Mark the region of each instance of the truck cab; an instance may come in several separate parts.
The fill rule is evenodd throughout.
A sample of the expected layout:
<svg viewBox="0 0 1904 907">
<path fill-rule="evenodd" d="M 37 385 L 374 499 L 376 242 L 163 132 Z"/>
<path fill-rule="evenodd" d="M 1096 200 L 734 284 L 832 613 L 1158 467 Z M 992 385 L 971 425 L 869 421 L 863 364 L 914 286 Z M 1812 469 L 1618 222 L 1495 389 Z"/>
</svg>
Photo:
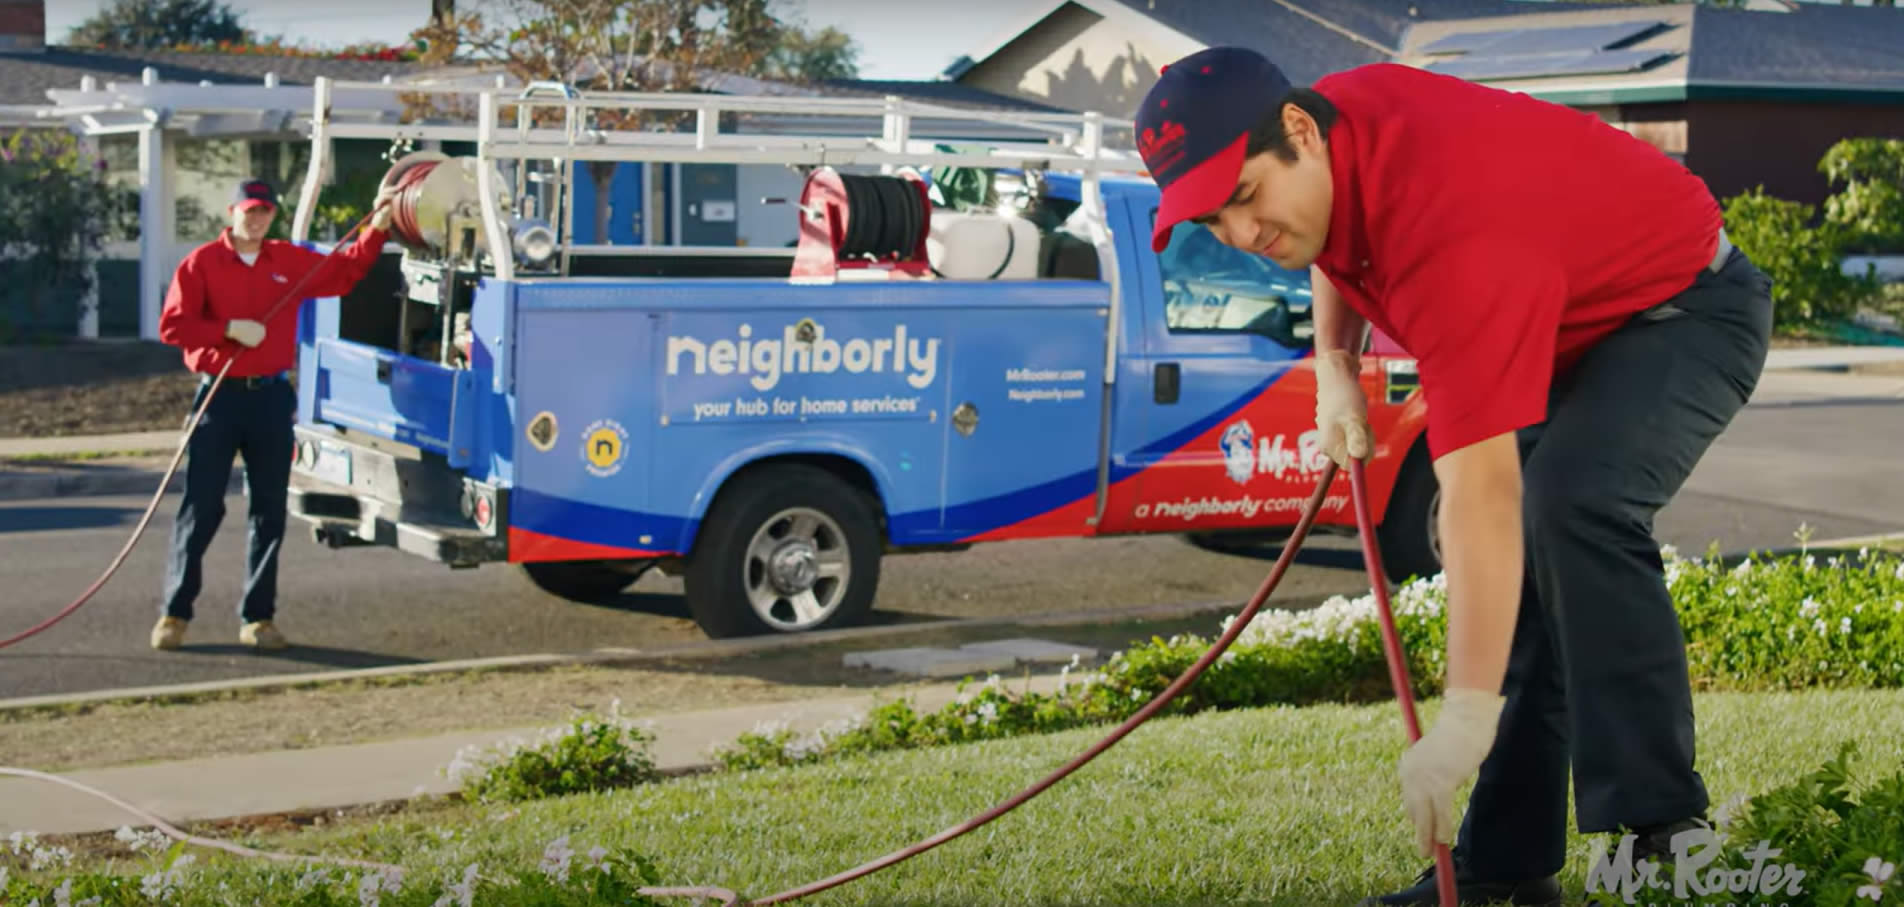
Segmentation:
<svg viewBox="0 0 1904 907">
<path fill-rule="evenodd" d="M 1133 157 L 1104 147 L 1101 116 L 1066 118 L 1050 140 L 946 144 L 924 124 L 955 114 L 891 102 L 839 102 L 882 126 L 868 134 L 723 135 L 718 121 L 746 101 L 562 93 L 565 116 L 618 105 L 701 104 L 694 141 L 497 125 L 501 95 L 483 91 L 477 127 L 413 127 L 475 142 L 476 155 L 402 157 L 385 180 L 414 183 L 405 222 L 443 226 L 400 237 L 404 251 L 346 297 L 310 301 L 300 320 L 299 405 L 291 510 L 331 547 L 387 546 L 458 568 L 512 564 L 548 593 L 584 602 L 615 596 L 651 568 L 685 577 L 691 615 L 710 637 L 809 631 L 858 623 L 874 607 L 883 557 L 1032 538 L 1177 533 L 1209 547 L 1277 537 L 1297 523 L 1326 463 L 1315 440 L 1309 277 L 1223 245 L 1203 227 L 1181 227 L 1161 255 L 1148 246 L 1159 194 Z M 781 161 L 805 173 L 796 249 L 584 248 L 566 240 L 563 169 L 587 158 Z M 1433 535 L 1435 494 L 1412 360 L 1372 347 L 1361 366 L 1377 447 L 1367 472 L 1390 574 L 1398 579 L 1439 570 Z M 1317 518 L 1317 531 L 1355 532 L 1348 479 L 1342 475 Z M 377 134 L 378 122 L 331 123 L 327 82 L 318 82 L 316 133 Z M 937 194 L 950 173 L 982 174 L 988 197 L 954 204 Z M 1048 131 L 1050 122 L 1001 124 Z"/>
</svg>

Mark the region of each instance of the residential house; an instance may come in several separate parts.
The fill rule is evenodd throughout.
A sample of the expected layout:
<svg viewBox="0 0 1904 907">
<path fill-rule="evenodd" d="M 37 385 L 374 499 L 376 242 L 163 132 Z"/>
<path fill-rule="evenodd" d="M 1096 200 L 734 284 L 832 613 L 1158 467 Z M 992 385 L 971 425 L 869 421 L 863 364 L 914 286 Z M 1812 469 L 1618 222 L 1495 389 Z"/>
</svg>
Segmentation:
<svg viewBox="0 0 1904 907">
<path fill-rule="evenodd" d="M 1830 192 L 1817 161 L 1834 142 L 1850 136 L 1904 137 L 1904 10 L 1779 0 L 1753 0 L 1743 8 L 1640 2 L 1569 3 L 1522 0 L 1063 0 L 1033 4 L 1022 18 L 946 71 L 946 78 L 986 90 L 1070 108 L 1130 117 L 1163 63 L 1217 44 L 1243 44 L 1268 54 L 1299 84 L 1357 65 L 1386 61 L 1415 65 L 1591 111 L 1683 160 L 1723 198 L 1760 184 L 1774 195 L 1816 205 Z"/>
</svg>

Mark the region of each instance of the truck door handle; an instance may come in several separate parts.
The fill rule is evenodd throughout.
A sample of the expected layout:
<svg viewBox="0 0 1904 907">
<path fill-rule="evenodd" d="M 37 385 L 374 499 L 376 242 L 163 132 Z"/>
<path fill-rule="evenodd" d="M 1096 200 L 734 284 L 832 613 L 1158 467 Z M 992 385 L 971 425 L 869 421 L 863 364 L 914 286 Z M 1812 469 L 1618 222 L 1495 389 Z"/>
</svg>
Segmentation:
<svg viewBox="0 0 1904 907">
<path fill-rule="evenodd" d="M 375 372 L 376 380 L 381 384 L 389 384 L 392 371 L 392 364 L 390 360 L 383 359 L 379 359 L 376 364 Z"/>
<path fill-rule="evenodd" d="M 1160 404 L 1174 404 L 1180 397 L 1180 368 L 1178 363 L 1157 363 L 1154 370 L 1154 401 Z"/>
</svg>

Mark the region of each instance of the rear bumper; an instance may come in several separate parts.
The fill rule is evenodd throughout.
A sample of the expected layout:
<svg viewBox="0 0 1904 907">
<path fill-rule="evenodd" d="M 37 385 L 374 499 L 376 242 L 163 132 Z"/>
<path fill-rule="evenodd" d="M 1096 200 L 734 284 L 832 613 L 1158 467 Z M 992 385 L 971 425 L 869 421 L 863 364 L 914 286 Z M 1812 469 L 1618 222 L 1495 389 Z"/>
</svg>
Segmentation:
<svg viewBox="0 0 1904 907">
<path fill-rule="evenodd" d="M 398 445 L 350 440 L 334 430 L 300 425 L 295 428 L 296 446 L 288 497 L 288 515 L 310 523 L 314 540 L 333 548 L 371 545 L 389 547 L 454 567 L 469 567 L 507 560 L 507 490 L 476 481 L 447 466 L 439 456 Z"/>
</svg>

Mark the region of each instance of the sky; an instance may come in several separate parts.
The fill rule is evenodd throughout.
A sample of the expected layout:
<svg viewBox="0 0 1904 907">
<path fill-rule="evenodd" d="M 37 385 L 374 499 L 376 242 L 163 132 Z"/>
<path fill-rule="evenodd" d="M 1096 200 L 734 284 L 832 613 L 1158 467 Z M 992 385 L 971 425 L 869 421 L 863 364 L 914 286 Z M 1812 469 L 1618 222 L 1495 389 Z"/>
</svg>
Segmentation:
<svg viewBox="0 0 1904 907">
<path fill-rule="evenodd" d="M 936 77 L 952 60 L 995 39 L 1025 12 L 1026 0 L 960 0 L 956 3 L 896 3 L 892 0 L 782 0 L 782 7 L 815 28 L 831 24 L 852 35 L 859 42 L 861 77 L 872 79 L 923 79 Z M 431 3 L 423 0 L 226 0 L 250 28 L 266 34 L 283 34 L 293 42 L 335 45 L 371 40 L 393 43 L 404 40 L 412 29 L 427 21 Z M 48 43 L 62 42 L 69 30 L 107 4 L 108 0 L 45 0 Z M 479 10 L 478 0 L 465 0 L 459 7 Z M 894 13 L 893 6 L 903 6 L 905 13 Z M 885 13 L 876 11 L 881 4 L 890 7 Z"/>
</svg>

